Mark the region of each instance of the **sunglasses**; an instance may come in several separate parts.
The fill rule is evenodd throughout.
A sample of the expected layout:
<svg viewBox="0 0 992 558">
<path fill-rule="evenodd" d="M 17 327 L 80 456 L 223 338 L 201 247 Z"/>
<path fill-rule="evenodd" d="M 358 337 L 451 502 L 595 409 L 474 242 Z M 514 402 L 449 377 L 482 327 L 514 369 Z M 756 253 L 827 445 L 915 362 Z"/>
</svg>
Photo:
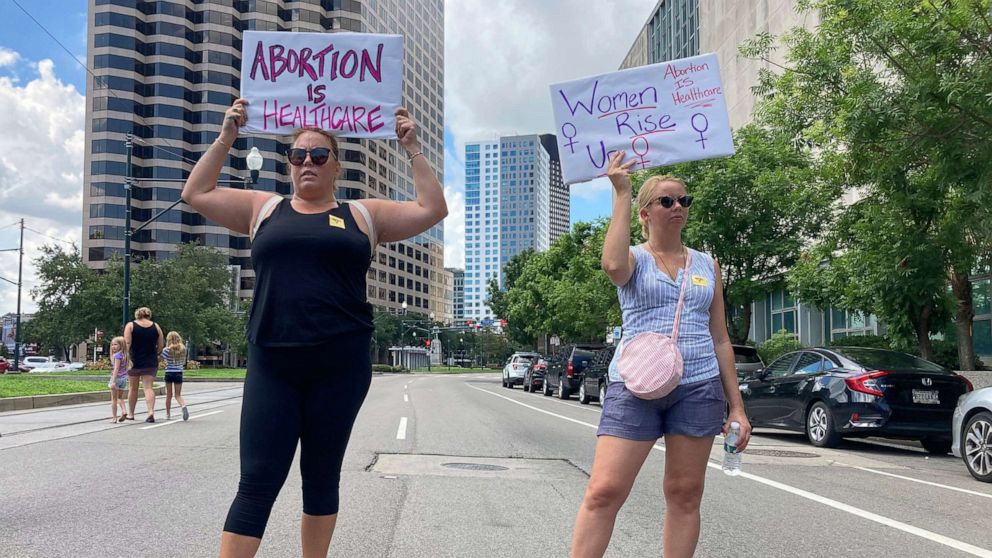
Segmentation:
<svg viewBox="0 0 992 558">
<path fill-rule="evenodd" d="M 292 148 L 287 151 L 288 160 L 292 165 L 297 166 L 304 165 L 308 153 L 314 165 L 321 166 L 325 164 L 329 159 L 332 152 L 330 148 L 318 147 L 309 150 L 301 148 Z"/>
<path fill-rule="evenodd" d="M 676 202 L 684 208 L 690 207 L 693 201 L 693 196 L 687 195 L 676 198 L 666 195 L 656 199 L 651 203 L 657 203 L 666 209 L 672 207 Z"/>
</svg>

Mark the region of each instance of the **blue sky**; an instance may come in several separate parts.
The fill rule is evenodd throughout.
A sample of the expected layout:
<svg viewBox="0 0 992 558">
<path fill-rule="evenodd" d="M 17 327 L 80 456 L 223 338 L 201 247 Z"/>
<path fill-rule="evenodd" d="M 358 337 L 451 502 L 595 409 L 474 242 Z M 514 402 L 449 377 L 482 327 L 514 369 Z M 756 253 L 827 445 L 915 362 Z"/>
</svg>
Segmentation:
<svg viewBox="0 0 992 558">
<path fill-rule="evenodd" d="M 464 143 L 506 135 L 550 133 L 554 128 L 548 84 L 616 70 L 656 0 L 514 0 L 447 0 L 445 18 L 445 189 L 450 212 L 445 224 L 445 264 L 450 267 L 462 266 L 464 245 Z M 28 313 L 36 307 L 27 292 L 36 284 L 32 260 L 42 245 L 59 242 L 79 244 L 81 235 L 86 71 L 11 0 L 0 0 L 0 129 L 5 130 L 0 136 L 0 250 L 18 246 L 16 220 L 24 218 L 31 230 L 25 234 L 25 288 L 23 306 Z M 86 62 L 87 0 L 17 0 L 72 53 Z M 572 187 L 572 222 L 607 216 L 610 210 L 610 187 L 605 178 Z M 17 281 L 17 252 L 0 252 L 0 278 Z M 16 287 L 0 280 L 0 314 L 15 311 Z"/>
</svg>

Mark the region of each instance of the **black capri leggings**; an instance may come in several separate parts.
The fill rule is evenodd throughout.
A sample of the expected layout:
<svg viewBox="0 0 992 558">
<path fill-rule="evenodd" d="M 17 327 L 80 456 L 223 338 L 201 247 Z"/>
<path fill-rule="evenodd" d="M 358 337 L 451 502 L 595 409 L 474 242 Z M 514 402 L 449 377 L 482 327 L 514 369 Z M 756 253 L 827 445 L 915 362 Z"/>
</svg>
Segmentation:
<svg viewBox="0 0 992 558">
<path fill-rule="evenodd" d="M 303 513 L 316 516 L 338 513 L 340 474 L 344 455 L 354 422 L 371 384 L 370 337 L 366 334 L 342 336 L 324 345 L 301 347 L 263 347 L 249 345 L 249 363 L 244 388 L 240 435 L 241 476 L 237 495 L 228 513 L 223 531 L 261 539 L 275 499 L 287 477 L 299 442 L 301 446 L 300 470 L 302 475 Z"/>
</svg>

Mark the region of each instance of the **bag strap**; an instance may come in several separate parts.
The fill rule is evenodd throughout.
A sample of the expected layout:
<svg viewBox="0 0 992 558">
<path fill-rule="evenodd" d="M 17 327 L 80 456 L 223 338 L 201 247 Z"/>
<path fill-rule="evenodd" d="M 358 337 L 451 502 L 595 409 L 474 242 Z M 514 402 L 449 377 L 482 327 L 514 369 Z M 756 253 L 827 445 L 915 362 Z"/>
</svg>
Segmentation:
<svg viewBox="0 0 992 558">
<path fill-rule="evenodd" d="M 345 200 L 344 203 L 352 205 L 358 209 L 360 214 L 363 216 L 368 228 L 368 235 L 371 246 L 371 253 L 374 255 L 377 245 L 377 238 L 375 230 L 374 223 L 368 210 L 361 202 L 353 200 Z"/>
<path fill-rule="evenodd" d="M 673 326 L 673 332 L 671 337 L 673 342 L 677 344 L 681 313 L 683 307 L 684 297 L 689 278 L 692 258 L 691 253 L 687 248 L 686 251 L 686 260 L 683 278 Z"/>
<path fill-rule="evenodd" d="M 263 205 L 260 210 L 250 234 L 250 240 L 253 240 L 262 223 L 268 216 L 267 214 L 273 206 L 281 202 L 284 198 L 280 195 L 277 194 L 270 197 Z"/>
</svg>

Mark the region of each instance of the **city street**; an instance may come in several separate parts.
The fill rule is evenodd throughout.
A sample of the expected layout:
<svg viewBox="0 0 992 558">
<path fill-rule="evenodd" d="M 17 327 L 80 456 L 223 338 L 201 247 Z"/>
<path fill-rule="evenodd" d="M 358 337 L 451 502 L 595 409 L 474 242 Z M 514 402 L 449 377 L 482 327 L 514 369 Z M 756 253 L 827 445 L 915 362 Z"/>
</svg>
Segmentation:
<svg viewBox="0 0 992 558">
<path fill-rule="evenodd" d="M 330 555 L 348 557 L 567 557 L 573 522 L 591 469 L 600 407 L 501 388 L 498 374 L 472 375 L 377 375 L 356 426 L 342 476 L 342 508 Z M 188 384 L 191 420 L 147 423 L 108 424 L 108 403 L 0 414 L 0 554 L 6 557 L 216 556 L 220 531 L 238 481 L 238 418 L 241 407 L 240 384 Z M 992 486 L 972 480 L 959 459 L 927 456 L 916 444 L 876 441 L 845 442 L 840 449 L 824 450 L 808 445 L 800 435 L 763 430 L 754 437 L 744 460 L 744 475 L 729 478 L 720 471 L 721 439 L 714 445 L 702 510 L 703 522 L 697 557 L 891 556 L 910 557 L 992 556 Z M 660 556 L 664 505 L 661 490 L 665 447 L 659 443 L 647 462 L 619 519 L 607 557 Z M 299 556 L 300 474 L 295 466 L 274 509 L 259 556 Z"/>
</svg>

